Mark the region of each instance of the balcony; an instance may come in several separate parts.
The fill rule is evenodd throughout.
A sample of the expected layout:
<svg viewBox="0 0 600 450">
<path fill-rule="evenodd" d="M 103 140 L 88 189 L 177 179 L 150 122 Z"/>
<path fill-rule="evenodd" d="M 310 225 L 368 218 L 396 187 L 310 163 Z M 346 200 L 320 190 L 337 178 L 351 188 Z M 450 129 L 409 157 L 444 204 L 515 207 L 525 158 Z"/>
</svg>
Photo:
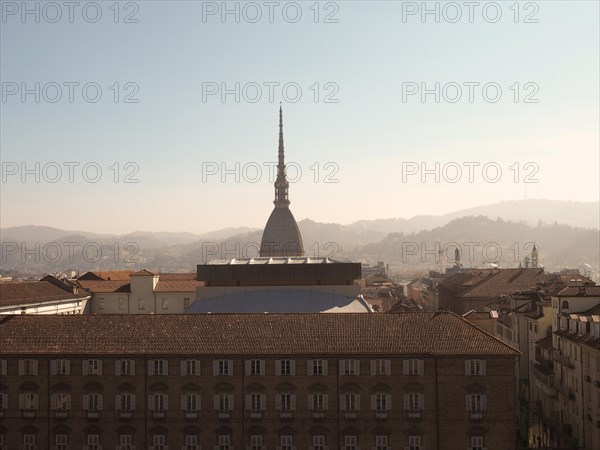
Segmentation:
<svg viewBox="0 0 600 450">
<path fill-rule="evenodd" d="M 372 445 L 371 450 L 393 450 L 392 447 L 388 446 L 373 446 Z"/>
<path fill-rule="evenodd" d="M 469 418 L 472 420 L 478 420 L 483 419 L 483 411 L 479 410 L 471 410 L 469 414 Z"/>
<path fill-rule="evenodd" d="M 200 445 L 198 444 L 191 444 L 189 445 L 183 445 L 181 446 L 181 450 L 200 450 Z"/>
<path fill-rule="evenodd" d="M 575 367 L 568 356 L 564 355 L 563 355 L 558 351 L 554 351 L 553 354 L 553 359 L 559 363 L 571 369 L 574 369 Z"/>
<path fill-rule="evenodd" d="M 292 418 L 293 414 L 291 410 L 284 410 L 280 412 L 280 418 L 283 419 L 288 419 Z"/>
<path fill-rule="evenodd" d="M 39 450 L 39 446 L 36 444 L 23 444 L 19 445 L 19 450 Z"/>
<path fill-rule="evenodd" d="M 83 446 L 83 450 L 103 450 L 103 446 L 99 444 L 97 445 L 85 445 Z"/>
<path fill-rule="evenodd" d="M 409 419 L 420 419 L 421 417 L 421 411 L 416 411 L 414 410 L 412 411 L 408 410 L 410 411 L 405 411 L 405 417 Z"/>
<path fill-rule="evenodd" d="M 169 446 L 167 445 L 158 445 L 154 446 L 149 446 L 149 450 L 169 450 Z"/>
<path fill-rule="evenodd" d="M 90 419 L 99 419 L 101 416 L 101 411 L 97 410 L 88 410 L 87 413 L 87 418 Z"/>
<path fill-rule="evenodd" d="M 71 450 L 71 445 L 65 444 L 63 445 L 53 445 L 49 448 L 52 450 Z"/>
<path fill-rule="evenodd" d="M 118 450 L 136 450 L 136 446 L 134 445 L 117 445 L 115 449 Z"/>
<path fill-rule="evenodd" d="M 325 416 L 325 414 L 323 410 L 314 410 L 312 414 L 313 419 L 323 419 Z"/>
<path fill-rule="evenodd" d="M 383 410 L 376 410 L 375 413 L 375 418 L 378 419 L 387 419 L 388 417 L 388 412 Z"/>
<path fill-rule="evenodd" d="M 56 410 L 55 413 L 55 417 L 58 419 L 64 419 L 68 417 L 68 411 L 63 409 L 64 410 Z"/>
<path fill-rule="evenodd" d="M 253 419 L 260 419 L 262 416 L 262 411 L 258 410 L 251 410 L 249 414 L 250 418 Z"/>
<path fill-rule="evenodd" d="M 295 446 L 276 446 L 276 450 L 297 450 L 297 447 Z"/>
<path fill-rule="evenodd" d="M 133 410 L 120 410 L 120 416 L 118 416 L 122 419 L 128 419 L 132 418 L 133 414 Z"/>
<path fill-rule="evenodd" d="M 266 450 L 266 446 L 255 446 L 249 445 L 251 446 L 246 446 L 246 450 Z"/>
<path fill-rule="evenodd" d="M 160 419 L 165 418 L 166 414 L 165 410 L 154 410 L 153 413 L 153 418 L 158 419 Z"/>
<path fill-rule="evenodd" d="M 22 416 L 25 418 L 35 418 L 36 414 L 36 410 L 31 409 L 27 409 L 22 411 Z"/>
<path fill-rule="evenodd" d="M 345 418 L 348 419 L 356 419 L 357 415 L 357 412 L 355 411 L 345 411 Z"/>
<path fill-rule="evenodd" d="M 184 417 L 187 419 L 196 419 L 198 416 L 198 411 L 185 411 L 184 413 Z"/>
<path fill-rule="evenodd" d="M 218 418 L 221 419 L 229 419 L 230 417 L 230 413 L 229 411 L 225 411 L 221 410 L 222 411 L 218 411 Z"/>
</svg>

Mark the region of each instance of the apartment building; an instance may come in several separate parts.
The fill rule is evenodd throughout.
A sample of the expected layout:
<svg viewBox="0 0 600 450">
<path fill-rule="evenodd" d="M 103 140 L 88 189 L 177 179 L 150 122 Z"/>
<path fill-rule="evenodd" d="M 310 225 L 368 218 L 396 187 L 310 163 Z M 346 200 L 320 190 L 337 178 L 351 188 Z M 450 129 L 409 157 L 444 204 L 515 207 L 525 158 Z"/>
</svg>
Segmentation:
<svg viewBox="0 0 600 450">
<path fill-rule="evenodd" d="M 98 450 L 237 449 L 261 450 L 410 449 L 478 450 L 515 448 L 514 365 L 520 353 L 451 312 L 434 313 L 362 314 L 250 314 L 146 315 L 6 316 L 0 320 L 0 449 Z"/>
</svg>

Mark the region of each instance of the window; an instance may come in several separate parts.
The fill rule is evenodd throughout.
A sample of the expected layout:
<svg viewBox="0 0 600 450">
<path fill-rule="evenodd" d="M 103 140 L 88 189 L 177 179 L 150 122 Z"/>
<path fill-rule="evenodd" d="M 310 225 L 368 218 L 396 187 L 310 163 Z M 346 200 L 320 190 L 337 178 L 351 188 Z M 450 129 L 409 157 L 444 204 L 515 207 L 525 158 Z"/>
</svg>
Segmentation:
<svg viewBox="0 0 600 450">
<path fill-rule="evenodd" d="M 312 450 L 325 450 L 325 436 L 319 435 L 315 435 L 317 436 L 313 436 L 313 443 Z"/>
<path fill-rule="evenodd" d="M 281 411 L 281 417 L 288 418 L 292 416 L 292 411 L 296 410 L 296 398 L 295 394 L 276 394 L 276 410 Z"/>
<path fill-rule="evenodd" d="M 262 411 L 266 409 L 266 396 L 263 394 L 251 394 L 246 396 L 246 409 L 251 410 L 251 417 L 260 417 Z"/>
<path fill-rule="evenodd" d="M 181 409 L 185 412 L 186 418 L 193 418 L 197 417 L 197 413 L 201 408 L 200 395 L 196 394 L 186 394 L 181 396 Z"/>
<path fill-rule="evenodd" d="M 295 375 L 295 361 L 293 360 L 285 359 L 283 360 L 277 360 L 276 363 L 276 375 Z"/>
<path fill-rule="evenodd" d="M 403 375 L 424 375 L 424 361 L 419 359 L 411 359 L 403 361 Z"/>
<path fill-rule="evenodd" d="M 27 359 L 23 360 L 19 360 L 19 375 L 37 375 L 38 373 L 38 361 L 31 359 Z"/>
<path fill-rule="evenodd" d="M 150 360 L 148 363 L 148 374 L 152 376 L 152 375 L 157 376 L 164 376 L 168 375 L 168 360 Z"/>
<path fill-rule="evenodd" d="M 133 436 L 131 435 L 119 435 L 120 450 L 133 450 L 134 447 L 133 442 Z"/>
<path fill-rule="evenodd" d="M 36 447 L 36 436 L 33 434 L 26 434 L 24 435 L 23 436 L 23 450 L 34 450 Z"/>
<path fill-rule="evenodd" d="M 55 436 L 56 450 L 67 450 L 68 447 L 67 442 L 67 435 L 63 434 L 58 434 Z"/>
<path fill-rule="evenodd" d="M 166 439 L 165 435 L 153 435 L 153 441 L 152 439 L 153 445 L 153 450 L 165 450 L 167 449 L 166 444 Z"/>
<path fill-rule="evenodd" d="M 83 397 L 83 407 L 87 412 L 87 416 L 91 418 L 96 418 L 100 417 L 100 412 L 103 408 L 103 395 L 98 393 L 93 393 L 91 394 L 85 394 Z"/>
<path fill-rule="evenodd" d="M 404 410 L 407 414 L 407 418 L 417 418 L 421 416 L 421 412 L 424 408 L 424 395 L 416 393 L 410 393 L 404 395 Z"/>
<path fill-rule="evenodd" d="M 307 371 L 309 375 L 327 375 L 327 362 L 326 360 L 322 360 L 318 359 L 320 360 L 309 360 L 308 363 L 308 369 Z"/>
<path fill-rule="evenodd" d="M 87 450 L 100 450 L 100 438 L 98 434 L 88 434 L 87 437 Z"/>
<path fill-rule="evenodd" d="M 387 376 L 391 375 L 391 361 L 389 360 L 377 359 L 379 360 L 371 360 L 371 375 L 376 376 L 383 375 L 387 375 Z"/>
<path fill-rule="evenodd" d="M 8 409 L 8 394 L 4 393 L 0 393 L 0 417 L 2 416 L 3 412 L 3 410 Z"/>
<path fill-rule="evenodd" d="M 313 417 L 323 417 L 324 413 L 328 408 L 328 394 L 318 393 L 309 394 L 308 406 L 309 410 L 313 410 Z"/>
<path fill-rule="evenodd" d="M 214 396 L 214 410 L 218 412 L 219 418 L 229 418 L 229 412 L 234 409 L 234 396 L 230 394 L 218 394 Z"/>
<path fill-rule="evenodd" d="M 344 438 L 344 442 L 345 446 L 343 450 L 357 450 L 357 440 L 356 436 L 345 436 Z"/>
<path fill-rule="evenodd" d="M 29 393 L 20 394 L 19 397 L 20 409 L 22 410 L 25 417 L 33 417 L 35 414 L 35 410 L 37 410 L 39 406 L 38 403 L 38 394 L 29 392 Z"/>
<path fill-rule="evenodd" d="M 99 310 L 104 310 L 105 308 L 105 302 L 104 298 L 100 298 L 99 301 Z"/>
<path fill-rule="evenodd" d="M 263 440 L 261 435 L 251 435 L 250 438 L 250 450 L 262 450 L 262 442 Z"/>
<path fill-rule="evenodd" d="M 566 300 L 565 299 L 562 303 L 562 309 L 569 309 L 569 302 Z"/>
<path fill-rule="evenodd" d="M 84 360 L 82 368 L 83 375 L 102 375 L 102 360 L 93 359 L 91 360 Z"/>
<path fill-rule="evenodd" d="M 162 299 L 162 308 L 163 310 L 167 310 L 169 309 L 168 304 L 168 300 L 166 299 Z"/>
<path fill-rule="evenodd" d="M 250 360 L 246 361 L 246 375 L 256 376 L 265 374 L 265 361 L 256 359 L 252 359 L 254 360 Z"/>
<path fill-rule="evenodd" d="M 230 436 L 228 435 L 219 435 L 218 438 L 218 444 L 217 446 L 218 450 L 229 450 L 230 448 Z"/>
<path fill-rule="evenodd" d="M 135 409 L 135 394 L 124 393 L 126 394 L 116 394 L 116 401 L 115 405 L 117 410 L 120 411 L 120 418 L 128 418 L 132 416 L 132 413 Z"/>
<path fill-rule="evenodd" d="M 2 376 L 6 376 L 7 374 L 7 361 L 5 360 L 0 360 L 0 375 Z"/>
<path fill-rule="evenodd" d="M 340 369 L 339 371 L 340 375 L 360 375 L 360 360 L 344 359 L 346 360 L 340 360 Z"/>
<path fill-rule="evenodd" d="M 190 298 L 184 298 L 183 301 L 183 308 L 186 309 L 190 306 Z"/>
<path fill-rule="evenodd" d="M 391 409 L 391 394 L 373 394 L 371 397 L 371 409 L 375 411 L 378 418 L 383 418 L 387 416 L 387 412 Z"/>
<path fill-rule="evenodd" d="M 127 305 L 126 304 L 126 299 L 124 298 L 119 298 L 119 302 L 118 300 L 119 306 L 119 310 L 125 310 Z"/>
<path fill-rule="evenodd" d="M 158 394 L 154 394 L 149 396 L 149 410 L 154 412 L 153 415 L 155 417 L 164 417 L 165 410 L 168 410 L 168 395 L 160 393 Z"/>
<path fill-rule="evenodd" d="M 196 435 L 185 435 L 185 445 L 182 450 L 199 450 L 198 441 L 198 436 Z"/>
<path fill-rule="evenodd" d="M 487 402 L 486 395 L 480 394 L 473 394 L 469 395 L 466 395 L 466 408 L 470 413 L 470 418 L 483 418 L 483 413 L 487 408 Z"/>
<path fill-rule="evenodd" d="M 470 450 L 483 450 L 484 448 L 484 440 L 482 436 L 471 436 L 470 439 Z"/>
<path fill-rule="evenodd" d="M 345 412 L 345 416 L 351 418 L 356 417 L 356 413 L 360 408 L 360 394 L 344 394 L 340 396 L 340 410 Z"/>
<path fill-rule="evenodd" d="M 414 435 L 408 437 L 408 450 L 421 450 L 421 436 L 414 436 Z"/>
<path fill-rule="evenodd" d="M 281 436 L 280 437 L 280 445 L 277 450 L 292 450 L 293 446 L 293 437 L 290 435 L 283 435 Z"/>
<path fill-rule="evenodd" d="M 216 360 L 213 364 L 213 374 L 216 376 L 229 376 L 233 375 L 233 361 L 229 360 Z"/>
<path fill-rule="evenodd" d="M 71 395 L 67 393 L 57 393 L 51 395 L 50 400 L 51 406 L 51 410 L 54 410 L 57 417 L 66 417 L 67 411 L 71 409 Z"/>
<path fill-rule="evenodd" d="M 486 374 L 486 360 L 473 359 L 475 360 L 465 360 L 465 375 L 470 376 L 482 376 Z"/>
<path fill-rule="evenodd" d="M 138 309 L 140 310 L 144 310 L 145 308 L 145 304 L 143 299 L 142 298 L 138 298 Z"/>
<path fill-rule="evenodd" d="M 375 437 L 375 449 L 373 450 L 388 450 L 388 436 L 383 435 L 379 435 Z"/>
<path fill-rule="evenodd" d="M 200 375 L 200 360 L 195 360 L 189 359 L 191 360 L 185 360 L 181 361 L 181 376 L 195 376 Z"/>
<path fill-rule="evenodd" d="M 52 360 L 50 364 L 51 366 L 51 375 L 70 375 L 70 361 L 66 359 L 59 359 L 55 360 Z"/>
<path fill-rule="evenodd" d="M 117 360 L 115 364 L 115 375 L 120 376 L 135 376 L 135 360 L 126 359 L 124 360 Z"/>
</svg>

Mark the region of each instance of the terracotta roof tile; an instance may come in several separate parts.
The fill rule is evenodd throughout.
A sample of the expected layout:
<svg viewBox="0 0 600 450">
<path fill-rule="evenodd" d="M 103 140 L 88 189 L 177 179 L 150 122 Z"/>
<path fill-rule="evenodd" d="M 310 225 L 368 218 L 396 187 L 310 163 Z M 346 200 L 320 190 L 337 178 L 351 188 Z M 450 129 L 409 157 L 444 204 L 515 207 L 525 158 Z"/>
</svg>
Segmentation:
<svg viewBox="0 0 600 450">
<path fill-rule="evenodd" d="M 432 313 L 360 314 L 232 314 L 166 315 L 100 315 L 44 316 L 30 315 L 6 316 L 0 320 L 0 354 L 80 354 L 109 355 L 138 354 L 167 355 L 195 354 L 214 355 L 238 355 L 257 354 L 266 355 L 305 354 L 328 355 L 351 354 L 408 354 L 508 356 L 518 356 L 519 352 L 455 314 L 447 312 Z"/>
<path fill-rule="evenodd" d="M 48 301 L 52 301 L 66 299 L 86 298 L 89 294 L 85 292 L 81 292 L 78 294 L 74 294 L 55 285 L 46 281 L 40 281 L 38 282 L 28 282 L 6 283 L 0 284 L 0 306 L 5 306 L 21 304 L 28 304 Z"/>
</svg>

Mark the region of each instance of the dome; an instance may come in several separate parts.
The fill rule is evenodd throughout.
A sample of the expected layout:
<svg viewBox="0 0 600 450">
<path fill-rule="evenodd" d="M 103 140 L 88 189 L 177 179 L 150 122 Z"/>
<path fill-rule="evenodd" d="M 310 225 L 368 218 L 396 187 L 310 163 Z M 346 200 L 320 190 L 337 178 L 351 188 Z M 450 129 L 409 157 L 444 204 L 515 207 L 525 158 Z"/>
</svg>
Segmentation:
<svg viewBox="0 0 600 450">
<path fill-rule="evenodd" d="M 297 256 L 303 256 L 304 252 L 302 238 L 296 221 L 290 209 L 286 206 L 276 206 L 273 210 L 266 224 L 262 237 L 260 249 L 260 257 Z"/>
</svg>

